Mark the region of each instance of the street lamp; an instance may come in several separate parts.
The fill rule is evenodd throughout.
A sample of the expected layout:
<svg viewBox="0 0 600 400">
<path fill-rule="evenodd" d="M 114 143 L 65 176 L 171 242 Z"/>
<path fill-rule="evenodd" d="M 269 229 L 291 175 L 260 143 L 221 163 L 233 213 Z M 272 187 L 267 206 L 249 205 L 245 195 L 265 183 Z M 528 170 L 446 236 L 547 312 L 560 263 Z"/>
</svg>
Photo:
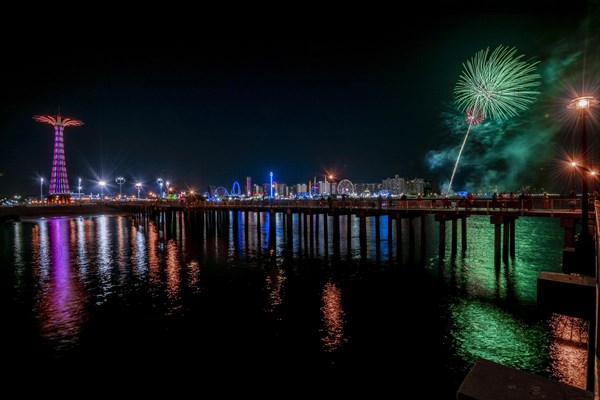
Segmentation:
<svg viewBox="0 0 600 400">
<path fill-rule="evenodd" d="M 43 185 L 44 179 L 42 176 L 40 179 L 40 200 L 43 201 Z"/>
<path fill-rule="evenodd" d="M 142 185 L 139 181 L 135 186 L 138 192 L 137 198 L 139 199 L 140 197 L 140 191 L 142 187 Z"/>
<path fill-rule="evenodd" d="M 158 178 L 157 181 L 158 184 L 160 189 L 159 192 L 159 197 L 161 198 L 165 197 L 163 195 L 162 185 L 163 187 L 163 180 L 162 178 Z"/>
<path fill-rule="evenodd" d="M 583 168 L 588 168 L 587 153 L 587 138 L 585 118 L 589 108 L 599 103 L 593 96 L 584 96 L 572 100 L 568 107 L 574 109 L 578 110 L 580 119 L 581 129 L 581 148 L 582 156 L 581 156 Z M 582 222 L 580 240 L 587 241 L 591 240 L 588 224 L 589 200 L 589 192 L 587 176 L 582 175 Z"/>
<path fill-rule="evenodd" d="M 99 184 L 101 188 L 101 193 L 103 199 L 104 196 L 104 188 L 106 184 L 106 182 L 101 180 L 100 182 L 99 180 Z"/>
<path fill-rule="evenodd" d="M 122 184 L 126 181 L 124 177 L 120 176 L 115 179 L 115 181 L 118 185 L 119 183 L 119 197 L 121 197 L 122 193 L 121 188 L 122 190 Z"/>
<path fill-rule="evenodd" d="M 81 182 L 81 178 L 78 178 L 78 196 L 80 200 L 81 198 L 81 188 L 82 190 Z"/>
<path fill-rule="evenodd" d="M 169 194 L 169 181 L 166 181 L 166 193 L 168 197 Z"/>
<path fill-rule="evenodd" d="M 587 268 L 593 268 L 594 248 L 588 225 L 589 213 L 588 177 L 584 172 L 582 175 L 582 200 L 581 231 L 577 245 L 579 246 L 579 252 L 582 257 L 579 264 L 584 266 L 583 273 L 589 273 Z M 598 104 L 598 100 L 591 96 L 583 96 L 572 100 L 568 107 L 569 108 L 578 110 L 581 127 L 581 157 L 584 170 L 589 170 L 587 154 L 587 138 L 585 118 L 590 107 Z"/>
</svg>

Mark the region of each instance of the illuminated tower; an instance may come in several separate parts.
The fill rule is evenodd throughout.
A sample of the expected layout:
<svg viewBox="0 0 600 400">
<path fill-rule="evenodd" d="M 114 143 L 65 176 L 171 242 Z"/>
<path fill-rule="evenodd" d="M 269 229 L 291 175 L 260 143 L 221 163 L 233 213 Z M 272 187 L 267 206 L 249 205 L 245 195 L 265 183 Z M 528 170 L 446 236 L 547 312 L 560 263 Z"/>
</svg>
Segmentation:
<svg viewBox="0 0 600 400">
<path fill-rule="evenodd" d="M 252 181 L 250 176 L 247 176 L 246 179 L 246 197 L 252 197 Z"/>
<path fill-rule="evenodd" d="M 68 202 L 70 199 L 70 195 L 66 167 L 64 148 L 63 132 L 65 127 L 70 126 L 80 126 L 84 123 L 77 119 L 67 117 L 47 115 L 37 115 L 32 118 L 38 122 L 49 124 L 54 126 L 54 138 L 53 159 L 51 173 L 51 178 L 49 190 L 49 195 L 56 196 L 55 200 L 59 202 Z"/>
</svg>

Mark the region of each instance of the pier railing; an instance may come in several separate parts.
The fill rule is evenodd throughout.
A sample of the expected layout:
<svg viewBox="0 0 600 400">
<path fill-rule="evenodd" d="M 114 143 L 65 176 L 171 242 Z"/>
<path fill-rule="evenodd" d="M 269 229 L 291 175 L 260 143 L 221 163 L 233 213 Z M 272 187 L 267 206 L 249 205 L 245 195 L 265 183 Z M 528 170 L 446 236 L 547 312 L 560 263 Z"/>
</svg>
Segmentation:
<svg viewBox="0 0 600 400">
<path fill-rule="evenodd" d="M 452 211 L 471 211 L 478 214 L 488 214 L 506 212 L 516 212 L 522 215 L 536 213 L 548 214 L 552 217 L 554 213 L 581 213 L 581 199 L 559 198 L 552 198 L 545 200 L 537 197 L 532 199 L 525 199 L 496 201 L 489 199 L 476 199 L 472 201 L 457 199 L 409 199 L 405 200 L 397 199 L 336 199 L 330 201 L 326 199 L 264 199 L 205 201 L 195 201 L 151 200 L 140 203 L 146 205 L 151 204 L 162 207 L 228 209 L 284 209 L 291 208 L 295 209 L 332 210 L 342 211 L 349 210 L 379 210 L 386 211 L 419 210 L 436 212 L 441 210 Z M 594 203 L 590 202 L 589 213 L 595 212 Z"/>
</svg>

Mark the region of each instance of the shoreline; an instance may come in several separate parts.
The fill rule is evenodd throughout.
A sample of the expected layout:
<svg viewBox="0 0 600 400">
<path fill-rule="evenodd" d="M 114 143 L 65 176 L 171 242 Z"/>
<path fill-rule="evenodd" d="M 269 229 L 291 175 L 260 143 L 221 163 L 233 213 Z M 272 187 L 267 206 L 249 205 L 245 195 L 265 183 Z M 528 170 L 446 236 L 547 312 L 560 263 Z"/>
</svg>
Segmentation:
<svg viewBox="0 0 600 400">
<path fill-rule="evenodd" d="M 6 206 L 0 207 L 0 221 L 12 221 L 24 218 L 49 217 L 76 216 L 109 214 L 110 215 L 130 215 L 132 212 L 118 205 L 98 204 L 90 204 L 78 203 L 76 204 L 59 204 L 27 206 Z"/>
</svg>

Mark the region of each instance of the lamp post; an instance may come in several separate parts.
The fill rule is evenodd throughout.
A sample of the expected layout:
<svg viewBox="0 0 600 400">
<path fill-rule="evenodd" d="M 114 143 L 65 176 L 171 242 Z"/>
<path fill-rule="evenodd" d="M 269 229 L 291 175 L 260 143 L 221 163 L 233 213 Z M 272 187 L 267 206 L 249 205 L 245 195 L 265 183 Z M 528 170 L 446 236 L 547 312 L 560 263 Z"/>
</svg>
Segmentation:
<svg viewBox="0 0 600 400">
<path fill-rule="evenodd" d="M 142 185 L 139 181 L 135 186 L 138 192 L 137 197 L 139 200 L 140 196 L 140 191 L 142 187 Z"/>
<path fill-rule="evenodd" d="M 581 159 L 581 163 L 584 167 L 584 169 L 588 169 L 587 140 L 587 136 L 585 118 L 589 108 L 599 102 L 593 96 L 584 96 L 572 100 L 568 107 L 578 110 L 581 127 L 581 150 L 582 154 Z M 589 198 L 588 177 L 584 174 L 582 174 L 582 215 L 580 241 L 590 241 L 591 239 L 589 232 L 588 221 L 589 223 Z"/>
<path fill-rule="evenodd" d="M 126 181 L 124 177 L 120 176 L 116 178 L 115 181 L 119 186 L 119 197 L 121 197 L 122 193 L 122 184 Z"/>
<path fill-rule="evenodd" d="M 99 180 L 99 185 L 101 188 L 101 196 L 103 199 L 104 192 L 104 188 L 106 184 L 106 182 L 101 180 L 100 182 Z"/>
<path fill-rule="evenodd" d="M 595 250 L 592 238 L 589 232 L 589 194 L 588 181 L 589 177 L 586 172 L 590 170 L 588 165 L 587 142 L 587 136 L 585 119 L 589 108 L 599 103 L 593 96 L 583 96 L 572 100 L 568 107 L 578 111 L 581 127 L 581 164 L 583 165 L 582 180 L 582 196 L 581 231 L 578 242 L 576 244 L 576 252 L 578 252 L 578 264 L 581 269 L 581 273 L 590 275 L 594 275 L 593 262 L 595 255 Z"/>
<path fill-rule="evenodd" d="M 159 186 L 159 198 L 163 198 L 164 197 L 163 194 L 162 185 L 163 187 L 163 179 L 158 177 L 157 182 Z"/>
<path fill-rule="evenodd" d="M 43 185 L 44 179 L 42 176 L 40 179 L 40 200 L 43 201 Z"/>
</svg>

